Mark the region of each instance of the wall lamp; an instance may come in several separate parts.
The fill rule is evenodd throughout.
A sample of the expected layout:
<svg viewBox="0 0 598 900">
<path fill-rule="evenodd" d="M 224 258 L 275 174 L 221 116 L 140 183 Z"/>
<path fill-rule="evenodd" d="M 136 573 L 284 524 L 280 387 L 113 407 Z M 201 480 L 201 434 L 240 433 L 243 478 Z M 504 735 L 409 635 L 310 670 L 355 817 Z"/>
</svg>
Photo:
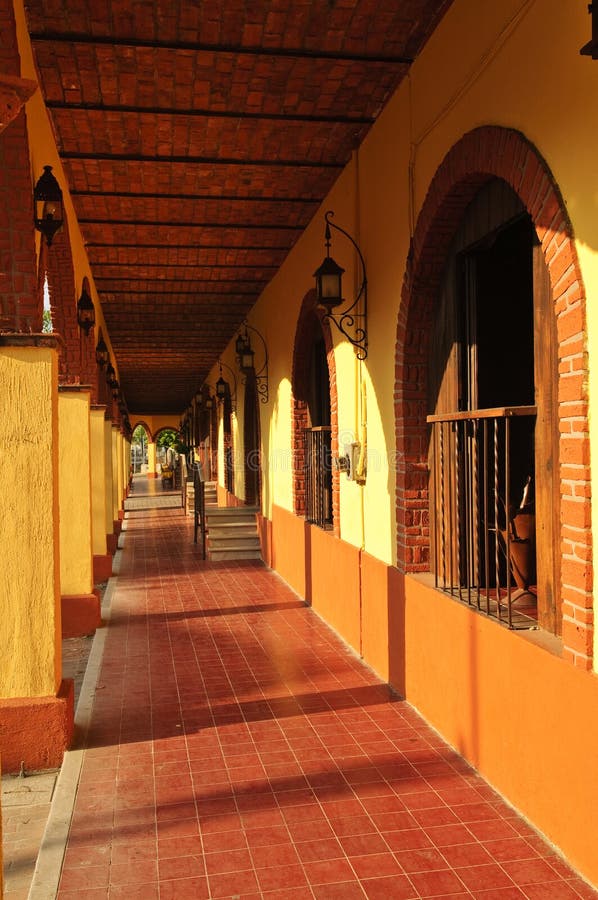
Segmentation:
<svg viewBox="0 0 598 900">
<path fill-rule="evenodd" d="M 244 321 L 243 326 L 245 330 L 244 335 L 241 331 L 236 339 L 235 348 L 239 368 L 245 377 L 245 384 L 248 378 L 254 378 L 258 395 L 262 403 L 267 403 L 269 398 L 268 357 L 267 347 L 264 338 L 258 330 Z M 256 373 L 254 362 L 255 352 L 252 347 L 248 329 L 258 337 L 261 342 L 264 361 L 260 369 Z"/>
<path fill-rule="evenodd" d="M 95 324 L 95 308 L 89 290 L 89 283 L 87 277 L 83 278 L 82 292 L 77 303 L 77 319 L 79 327 L 84 331 L 86 336 Z"/>
<path fill-rule="evenodd" d="M 103 367 L 108 364 L 109 354 L 108 348 L 104 340 L 103 336 L 101 336 L 96 346 L 96 361 L 100 368 L 105 368 Z"/>
<path fill-rule="evenodd" d="M 215 398 L 212 396 L 211 391 L 212 386 L 205 381 L 200 391 L 197 396 L 197 404 L 200 412 L 203 411 L 209 411 L 213 410 Z"/>
<path fill-rule="evenodd" d="M 220 402 L 224 402 L 227 397 L 230 398 L 232 410 L 235 410 L 236 400 L 236 396 L 237 386 L 235 374 L 231 367 L 219 360 L 219 377 L 216 383 L 216 399 Z M 230 385 L 223 377 L 222 368 L 223 366 L 229 371 L 233 381 L 234 387 L 232 391 Z"/>
<path fill-rule="evenodd" d="M 356 357 L 362 361 L 367 357 L 368 349 L 367 326 L 367 281 L 365 265 L 361 251 L 351 235 L 342 228 L 331 221 L 334 211 L 326 211 L 325 216 L 326 225 L 325 234 L 326 257 L 314 274 L 316 280 L 317 302 L 320 307 L 326 310 L 324 320 L 332 321 L 340 331 L 356 349 Z M 356 297 L 352 304 L 343 311 L 334 314 L 333 310 L 340 306 L 345 302 L 342 296 L 342 275 L 345 270 L 330 256 L 331 228 L 335 229 L 348 238 L 358 254 L 362 269 L 362 282 Z M 354 311 L 363 297 L 362 312 Z M 355 320 L 361 320 L 363 324 L 359 326 Z"/>
<path fill-rule="evenodd" d="M 588 11 L 592 17 L 592 39 L 580 49 L 580 54 L 589 56 L 593 59 L 598 59 L 598 0 L 596 0 L 588 5 Z"/>
<path fill-rule="evenodd" d="M 34 189 L 34 224 L 36 229 L 41 232 L 46 241 L 47 247 L 51 246 L 55 234 L 63 227 L 63 211 L 62 192 L 52 172 L 52 166 L 46 165 L 43 173 L 38 180 Z"/>
<path fill-rule="evenodd" d="M 116 377 L 116 373 L 114 368 L 112 364 L 108 363 L 106 370 L 106 379 L 108 387 L 111 389 L 114 399 L 117 395 L 119 387 L 119 383 Z"/>
</svg>

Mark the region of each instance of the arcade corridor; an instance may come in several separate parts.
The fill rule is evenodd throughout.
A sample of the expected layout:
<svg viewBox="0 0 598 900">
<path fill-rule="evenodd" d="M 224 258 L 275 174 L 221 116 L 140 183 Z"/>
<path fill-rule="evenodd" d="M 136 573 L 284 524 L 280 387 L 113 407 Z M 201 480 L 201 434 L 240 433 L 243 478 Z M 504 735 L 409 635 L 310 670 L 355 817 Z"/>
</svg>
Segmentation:
<svg viewBox="0 0 598 900">
<path fill-rule="evenodd" d="M 257 563 L 201 563 L 193 543 L 191 520 L 150 482 L 161 508 L 146 509 L 139 493 L 148 482 L 138 476 L 127 514 L 117 576 L 111 581 L 111 610 L 105 640 L 57 897 L 70 898 L 247 898 L 428 898 L 588 898 L 597 896 L 422 720 L 413 709 L 393 694 L 272 571 Z M 42 851 L 39 874 L 52 884 Z"/>
</svg>

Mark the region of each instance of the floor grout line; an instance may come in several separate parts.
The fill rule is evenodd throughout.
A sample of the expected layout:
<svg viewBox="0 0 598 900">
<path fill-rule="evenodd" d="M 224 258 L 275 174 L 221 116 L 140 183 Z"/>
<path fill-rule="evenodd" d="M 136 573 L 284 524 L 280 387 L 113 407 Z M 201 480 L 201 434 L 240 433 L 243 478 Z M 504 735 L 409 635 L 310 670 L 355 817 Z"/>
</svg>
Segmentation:
<svg viewBox="0 0 598 900">
<path fill-rule="evenodd" d="M 109 624 L 112 599 L 116 586 L 121 555 L 118 549 L 113 559 L 113 576 L 109 578 L 102 600 L 101 613 L 104 626 L 96 630 L 82 684 L 75 716 L 75 743 L 81 745 L 65 752 L 60 772 L 57 779 L 49 815 L 37 858 L 37 862 L 27 900 L 55 900 L 57 894 L 83 761 L 86 737 L 91 723 L 96 686 L 100 671 Z"/>
</svg>

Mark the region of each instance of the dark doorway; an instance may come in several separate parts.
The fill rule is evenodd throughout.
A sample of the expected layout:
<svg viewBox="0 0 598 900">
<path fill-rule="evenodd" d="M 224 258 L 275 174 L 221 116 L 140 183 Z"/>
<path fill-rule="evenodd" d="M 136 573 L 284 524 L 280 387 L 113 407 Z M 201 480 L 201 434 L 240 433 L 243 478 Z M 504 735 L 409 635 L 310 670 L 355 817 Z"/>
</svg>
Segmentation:
<svg viewBox="0 0 598 900">
<path fill-rule="evenodd" d="M 250 505 L 259 505 L 260 501 L 261 468 L 260 453 L 260 438 L 258 396 L 255 375 L 249 374 L 245 386 L 244 415 L 244 443 L 245 465 L 245 504 Z"/>
</svg>

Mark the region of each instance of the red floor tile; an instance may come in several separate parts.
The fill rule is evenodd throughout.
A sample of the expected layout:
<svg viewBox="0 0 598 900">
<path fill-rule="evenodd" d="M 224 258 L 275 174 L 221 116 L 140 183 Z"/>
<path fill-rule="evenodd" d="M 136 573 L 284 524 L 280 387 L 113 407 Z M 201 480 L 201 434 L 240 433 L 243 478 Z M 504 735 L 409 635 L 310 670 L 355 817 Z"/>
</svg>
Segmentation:
<svg viewBox="0 0 598 900">
<path fill-rule="evenodd" d="M 128 514 L 119 575 L 116 584 L 88 742 L 64 862 L 59 900 L 94 896 L 149 900 L 214 900 L 237 897 L 241 900 L 345 900 L 473 897 L 488 900 L 590 900 L 598 897 L 409 706 L 397 699 L 275 575 L 256 562 L 204 563 L 192 541 L 192 521 L 176 508 Z"/>
</svg>

